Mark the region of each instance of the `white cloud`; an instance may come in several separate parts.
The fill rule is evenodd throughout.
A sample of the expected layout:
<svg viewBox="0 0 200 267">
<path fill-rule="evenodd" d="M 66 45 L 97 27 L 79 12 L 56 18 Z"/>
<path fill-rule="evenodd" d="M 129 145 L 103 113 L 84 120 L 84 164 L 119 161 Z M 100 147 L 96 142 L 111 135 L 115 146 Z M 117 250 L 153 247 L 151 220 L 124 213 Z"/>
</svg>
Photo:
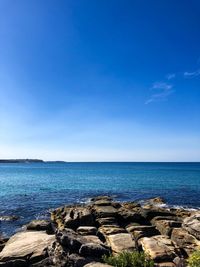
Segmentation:
<svg viewBox="0 0 200 267">
<path fill-rule="evenodd" d="M 196 77 L 200 75 L 200 69 L 197 70 L 193 72 L 186 72 L 188 71 L 184 72 L 184 77 L 189 78 Z"/>
<path fill-rule="evenodd" d="M 171 73 L 166 75 L 167 80 L 170 80 L 175 78 L 176 76 L 176 74 L 175 73 Z"/>
<path fill-rule="evenodd" d="M 148 104 L 152 102 L 166 101 L 167 100 L 169 95 L 170 95 L 175 91 L 171 89 L 174 87 L 172 86 L 174 85 L 163 82 L 156 82 L 152 85 L 151 90 L 151 91 L 155 91 L 154 92 L 151 96 L 145 103 L 146 104 Z"/>
</svg>

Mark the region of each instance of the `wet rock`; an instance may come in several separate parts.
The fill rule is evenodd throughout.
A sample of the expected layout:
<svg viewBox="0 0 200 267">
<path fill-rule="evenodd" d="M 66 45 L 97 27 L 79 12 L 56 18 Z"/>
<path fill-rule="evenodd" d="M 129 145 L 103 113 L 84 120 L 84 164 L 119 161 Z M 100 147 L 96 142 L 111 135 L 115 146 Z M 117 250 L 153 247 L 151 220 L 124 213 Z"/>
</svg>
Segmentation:
<svg viewBox="0 0 200 267">
<path fill-rule="evenodd" d="M 21 217 L 14 215 L 8 215 L 6 216 L 0 216 L 0 221 L 15 221 L 19 219 Z"/>
<path fill-rule="evenodd" d="M 124 251 L 133 251 L 135 248 L 135 243 L 132 238 L 131 234 L 127 233 L 118 233 L 120 234 L 108 235 L 106 239 L 108 244 L 109 244 L 111 248 L 114 253 L 118 253 Z"/>
<path fill-rule="evenodd" d="M 47 235 L 45 232 L 39 231 L 41 232 L 35 231 L 31 231 L 29 232 L 20 232 L 11 237 L 0 254 L 0 261 L 11 261 L 21 260 L 21 259 L 25 260 L 25 259 L 31 262 L 35 262 L 47 256 L 46 253 L 47 248 L 55 239 L 55 237 L 51 235 Z"/>
<path fill-rule="evenodd" d="M 96 235 L 97 231 L 97 228 L 92 226 L 80 226 L 79 228 L 78 226 L 77 232 L 82 235 Z"/>
<path fill-rule="evenodd" d="M 193 215 L 184 219 L 183 222 L 183 228 L 189 232 L 189 233 L 193 235 L 199 240 L 200 240 L 200 212 L 198 212 Z"/>
<path fill-rule="evenodd" d="M 156 236 L 150 237 L 145 237 L 140 240 L 142 247 L 144 252 L 148 254 L 151 258 L 153 260 L 156 262 L 172 262 L 174 258 L 178 256 L 176 252 L 176 249 L 173 243 L 168 237 L 160 235 Z"/>
<path fill-rule="evenodd" d="M 27 230 L 42 231 L 48 231 L 46 232 L 51 233 L 53 232 L 50 221 L 44 220 L 34 220 L 32 221 L 28 224 L 26 226 Z"/>
<path fill-rule="evenodd" d="M 109 249 L 105 248 L 103 245 L 95 243 L 87 243 L 82 245 L 79 251 L 80 255 L 85 256 L 83 257 L 87 257 L 90 256 L 88 257 L 100 258 L 104 255 L 109 255 L 110 252 Z"/>
<path fill-rule="evenodd" d="M 91 198 L 91 202 L 99 201 L 100 200 L 112 201 L 114 199 L 112 197 L 108 196 L 96 196 L 98 197 Z"/>
</svg>

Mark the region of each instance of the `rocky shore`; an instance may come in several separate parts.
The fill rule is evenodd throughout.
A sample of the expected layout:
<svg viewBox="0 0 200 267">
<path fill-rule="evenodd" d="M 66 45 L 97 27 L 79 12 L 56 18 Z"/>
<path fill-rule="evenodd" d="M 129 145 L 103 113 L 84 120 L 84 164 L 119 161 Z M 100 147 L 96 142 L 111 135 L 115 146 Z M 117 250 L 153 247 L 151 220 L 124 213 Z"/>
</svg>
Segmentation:
<svg viewBox="0 0 200 267">
<path fill-rule="evenodd" d="M 92 199 L 88 204 L 84 204 L 71 206 L 63 206 L 52 211 L 50 221 L 40 220 L 35 220 L 26 225 L 25 230 L 17 233 L 8 240 L 0 236 L 0 266 L 10 267 L 33 266 L 31 267 L 54 266 L 63 267 L 67 266 L 82 267 L 110 267 L 102 262 L 102 256 L 111 254 L 116 255 L 123 251 L 143 251 L 150 256 L 157 267 L 166 267 L 185 266 L 185 259 L 194 251 L 200 248 L 200 212 L 180 209 L 162 207 L 163 201 L 160 197 L 141 202 L 117 202 L 108 196 L 101 196 Z"/>
</svg>

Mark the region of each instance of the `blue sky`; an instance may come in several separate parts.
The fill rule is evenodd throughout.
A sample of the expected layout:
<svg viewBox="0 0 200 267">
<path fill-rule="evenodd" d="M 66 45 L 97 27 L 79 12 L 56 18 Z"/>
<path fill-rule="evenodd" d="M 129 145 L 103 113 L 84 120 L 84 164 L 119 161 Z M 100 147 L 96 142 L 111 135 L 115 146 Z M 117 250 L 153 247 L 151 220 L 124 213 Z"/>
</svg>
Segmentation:
<svg viewBox="0 0 200 267">
<path fill-rule="evenodd" d="M 0 158 L 41 158 L 47 160 L 88 161 L 200 161 L 200 14 L 200 1 L 149 0 L 100 0 L 58 0 L 32 0 L 28 1 L 0 0 Z"/>
</svg>

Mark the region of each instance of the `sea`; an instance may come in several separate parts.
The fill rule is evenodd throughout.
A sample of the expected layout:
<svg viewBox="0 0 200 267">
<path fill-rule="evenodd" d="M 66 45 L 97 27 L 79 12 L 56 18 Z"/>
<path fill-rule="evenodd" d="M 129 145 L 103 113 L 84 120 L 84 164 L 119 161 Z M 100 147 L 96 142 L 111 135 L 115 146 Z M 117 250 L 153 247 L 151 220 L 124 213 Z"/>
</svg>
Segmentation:
<svg viewBox="0 0 200 267">
<path fill-rule="evenodd" d="M 20 218 L 15 221 L 4 221 L 0 219 L 0 235 L 9 236 L 20 230 L 22 226 L 34 219 L 43 219 L 49 218 L 51 210 L 62 205 L 87 202 L 89 198 L 99 195 L 111 195 L 118 201 L 136 201 L 159 196 L 166 200 L 167 205 L 196 209 L 200 208 L 200 163 L 139 163 L 125 162 L 121 163 L 117 162 L 107 163 L 100 162 L 96 163 L 62 163 L 14 163 L 0 164 L 0 216 L 16 215 Z"/>
</svg>

